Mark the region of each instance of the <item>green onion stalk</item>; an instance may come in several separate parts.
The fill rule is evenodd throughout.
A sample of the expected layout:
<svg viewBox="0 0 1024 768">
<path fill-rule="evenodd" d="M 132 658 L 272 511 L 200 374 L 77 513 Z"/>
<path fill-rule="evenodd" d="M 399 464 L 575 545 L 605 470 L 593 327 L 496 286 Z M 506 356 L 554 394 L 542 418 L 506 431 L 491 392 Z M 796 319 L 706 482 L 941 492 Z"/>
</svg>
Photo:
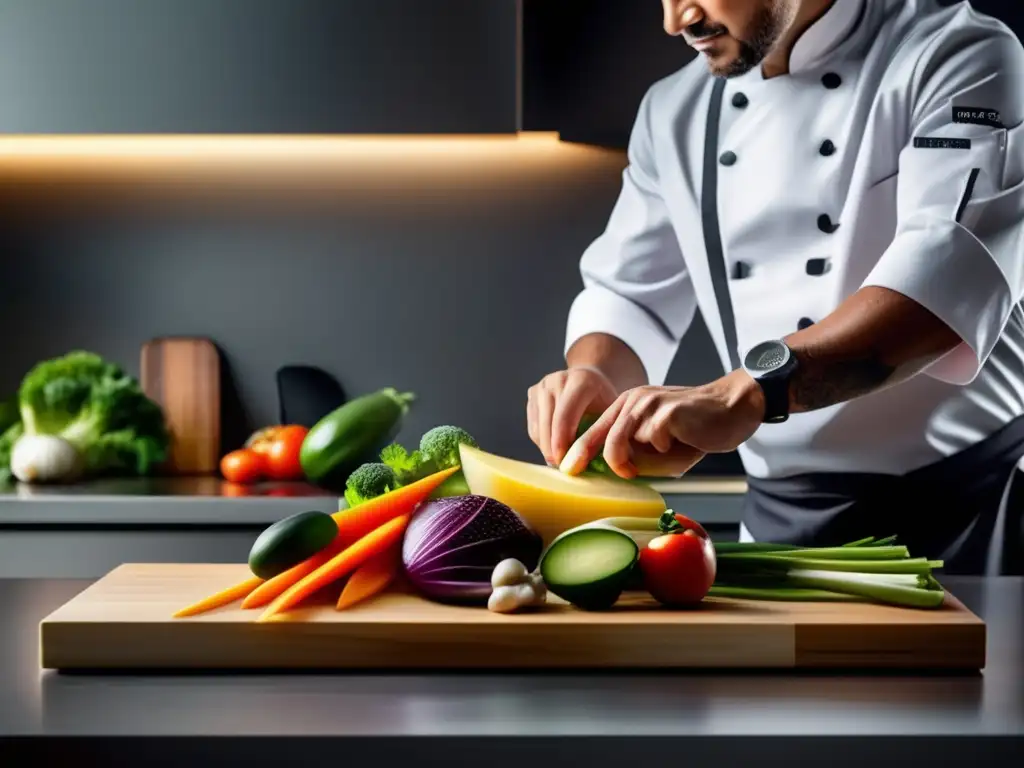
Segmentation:
<svg viewBox="0 0 1024 768">
<path fill-rule="evenodd" d="M 940 608 L 945 600 L 945 591 L 932 572 L 943 567 L 943 561 L 911 556 L 907 547 L 897 544 L 895 535 L 882 538 L 868 537 L 836 547 L 805 547 L 789 544 L 761 542 L 715 542 L 717 573 L 709 596 L 782 601 L 871 602 L 911 608 Z M 615 517 L 600 521 L 629 533 L 641 547 L 662 533 L 658 518 Z"/>
</svg>

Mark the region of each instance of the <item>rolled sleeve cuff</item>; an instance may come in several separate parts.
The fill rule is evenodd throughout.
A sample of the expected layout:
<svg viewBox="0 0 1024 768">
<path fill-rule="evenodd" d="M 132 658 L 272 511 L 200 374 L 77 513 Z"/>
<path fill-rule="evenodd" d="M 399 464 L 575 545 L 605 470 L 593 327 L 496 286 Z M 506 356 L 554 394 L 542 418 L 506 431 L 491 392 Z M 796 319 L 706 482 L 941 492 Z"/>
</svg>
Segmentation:
<svg viewBox="0 0 1024 768">
<path fill-rule="evenodd" d="M 680 343 L 671 337 L 645 309 L 619 294 L 600 286 L 590 286 L 578 295 L 569 312 L 565 348 L 566 355 L 575 342 L 587 334 L 603 333 L 617 338 L 630 347 L 639 358 L 645 369 L 649 385 L 663 385 Z"/>
<path fill-rule="evenodd" d="M 926 307 L 959 335 L 963 343 L 929 366 L 924 373 L 950 384 L 968 384 L 974 379 L 998 340 L 1012 311 L 1013 297 L 1006 277 L 989 251 L 970 231 L 953 221 L 922 218 L 910 226 L 904 227 L 864 282 L 864 286 L 880 286 L 896 291 Z"/>
</svg>

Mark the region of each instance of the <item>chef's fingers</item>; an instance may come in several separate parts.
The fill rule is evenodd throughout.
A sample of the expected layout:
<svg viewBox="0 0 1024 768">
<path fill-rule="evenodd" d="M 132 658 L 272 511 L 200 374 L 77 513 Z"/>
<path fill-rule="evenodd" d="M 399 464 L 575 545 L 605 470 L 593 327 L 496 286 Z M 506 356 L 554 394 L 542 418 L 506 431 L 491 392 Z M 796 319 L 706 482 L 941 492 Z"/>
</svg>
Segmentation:
<svg viewBox="0 0 1024 768">
<path fill-rule="evenodd" d="M 574 475 L 583 471 L 594 457 L 600 454 L 605 438 L 619 414 L 625 406 L 630 395 L 626 392 L 619 396 L 603 413 L 573 444 L 566 454 L 559 466 L 561 471 Z"/>
<path fill-rule="evenodd" d="M 603 454 L 604 459 L 613 472 L 624 478 L 634 478 L 638 471 L 632 461 L 632 441 L 637 430 L 642 427 L 648 417 L 644 397 L 640 395 L 633 395 L 625 405 L 609 430 L 605 439 Z"/>
<path fill-rule="evenodd" d="M 552 419 L 551 434 L 551 457 L 554 464 L 560 464 L 576 436 L 577 429 L 584 414 L 595 398 L 591 381 L 588 377 L 580 375 L 570 375 L 564 388 L 556 400 Z"/>
<path fill-rule="evenodd" d="M 539 419 L 537 403 L 536 388 L 532 387 L 528 390 L 527 411 L 527 422 L 528 434 L 531 440 L 540 449 L 540 444 Z"/>
<path fill-rule="evenodd" d="M 661 454 L 668 453 L 672 448 L 674 440 L 670 430 L 670 411 L 666 408 L 662 408 L 652 417 L 644 420 L 636 432 L 633 439 L 636 443 L 649 444 Z"/>
</svg>

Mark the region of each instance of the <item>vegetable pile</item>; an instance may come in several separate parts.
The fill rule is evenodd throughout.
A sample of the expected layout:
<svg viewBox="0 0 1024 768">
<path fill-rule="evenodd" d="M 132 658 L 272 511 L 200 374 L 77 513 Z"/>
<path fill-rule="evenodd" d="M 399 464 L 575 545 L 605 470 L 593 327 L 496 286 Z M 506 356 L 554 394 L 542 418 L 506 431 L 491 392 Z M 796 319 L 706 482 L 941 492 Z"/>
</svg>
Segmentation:
<svg viewBox="0 0 1024 768">
<path fill-rule="evenodd" d="M 702 525 L 669 509 L 657 516 L 605 517 L 562 531 L 547 544 L 534 526 L 509 503 L 479 492 L 471 477 L 467 491 L 441 495 L 463 472 L 462 460 L 483 455 L 468 432 L 450 425 L 429 430 L 412 453 L 393 441 L 379 452 L 380 461 L 361 463 L 350 475 L 338 513 L 306 512 L 281 520 L 264 531 L 253 545 L 249 559 L 251 576 L 176 612 L 175 617 L 190 617 L 240 600 L 242 610 L 262 608 L 255 621 L 278 620 L 327 587 L 339 585 L 335 608 L 343 611 L 381 594 L 400 576 L 413 592 L 430 601 L 486 609 L 500 615 L 547 608 L 549 592 L 580 611 L 612 611 L 625 592 L 645 593 L 666 609 L 693 609 L 708 597 L 779 601 L 867 601 L 912 608 L 938 608 L 946 596 L 932 572 L 943 562 L 914 557 L 893 539 L 866 539 L 838 547 L 801 547 L 783 544 L 713 543 Z M 476 473 L 496 488 L 504 487 L 486 473 Z M 513 467 L 519 485 L 530 475 Z"/>
<path fill-rule="evenodd" d="M 17 395 L 17 414 L 13 413 L 10 400 L 3 411 L 8 425 L 0 439 L 0 480 L 14 478 L 25 483 L 58 483 L 105 475 L 148 475 L 167 458 L 170 439 L 164 416 L 160 406 L 145 395 L 136 379 L 126 374 L 116 365 L 91 352 L 76 351 L 39 363 L 24 376 Z"/>
</svg>

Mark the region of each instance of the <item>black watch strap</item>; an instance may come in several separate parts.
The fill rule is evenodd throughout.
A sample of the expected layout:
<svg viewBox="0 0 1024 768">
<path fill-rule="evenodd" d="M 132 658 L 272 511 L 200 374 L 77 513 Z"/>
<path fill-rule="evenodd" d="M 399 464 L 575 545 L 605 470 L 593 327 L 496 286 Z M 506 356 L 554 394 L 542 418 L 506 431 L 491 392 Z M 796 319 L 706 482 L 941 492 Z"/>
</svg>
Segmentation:
<svg viewBox="0 0 1024 768">
<path fill-rule="evenodd" d="M 784 375 L 774 376 L 769 375 L 757 380 L 762 389 L 765 405 L 763 421 L 767 423 L 778 423 L 786 421 L 789 415 L 789 376 Z"/>
</svg>

